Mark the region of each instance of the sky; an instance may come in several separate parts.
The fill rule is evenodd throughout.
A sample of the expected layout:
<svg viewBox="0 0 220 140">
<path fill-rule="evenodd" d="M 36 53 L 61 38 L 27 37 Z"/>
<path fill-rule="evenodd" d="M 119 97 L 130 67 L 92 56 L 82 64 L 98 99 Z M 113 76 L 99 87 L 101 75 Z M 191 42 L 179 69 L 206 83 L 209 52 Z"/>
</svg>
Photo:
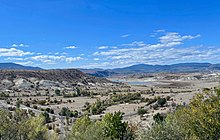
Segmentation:
<svg viewBox="0 0 220 140">
<path fill-rule="evenodd" d="M 63 68 L 103 68 L 107 69 L 124 67 L 136 64 L 170 64 L 190 62 L 199 62 L 220 63 L 220 0 L 121 0 L 18 0 L 0 0 L 0 63 L 11 62 L 25 65 L 42 67 L 46 69 Z"/>
</svg>

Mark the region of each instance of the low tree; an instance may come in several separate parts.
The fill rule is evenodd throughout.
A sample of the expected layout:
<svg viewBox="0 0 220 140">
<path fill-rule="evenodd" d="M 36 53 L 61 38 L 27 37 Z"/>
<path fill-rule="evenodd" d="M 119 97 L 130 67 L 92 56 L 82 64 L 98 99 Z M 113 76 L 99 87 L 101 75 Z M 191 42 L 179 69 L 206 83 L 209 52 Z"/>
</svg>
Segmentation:
<svg viewBox="0 0 220 140">
<path fill-rule="evenodd" d="M 157 100 L 157 104 L 162 107 L 163 106 L 167 103 L 166 98 L 160 98 Z"/>
<path fill-rule="evenodd" d="M 58 89 L 56 89 L 55 92 L 56 95 L 59 96 L 61 95 L 61 91 Z"/>
<path fill-rule="evenodd" d="M 122 113 L 120 112 L 118 112 L 113 114 L 111 113 L 106 114 L 101 121 L 91 121 L 89 117 L 88 116 L 84 116 L 76 120 L 76 121 L 72 127 L 70 134 L 68 136 L 68 140 L 132 140 L 133 138 L 133 134 L 131 130 L 126 122 L 122 122 Z"/>
<path fill-rule="evenodd" d="M 112 113 L 108 113 L 103 117 L 102 121 L 104 124 L 104 132 L 105 136 L 110 137 L 112 139 L 126 140 L 130 140 L 133 139 L 133 136 L 129 127 L 128 128 L 128 124 L 126 122 L 122 122 L 122 114 L 121 112 L 117 112 L 113 114 Z"/>
<path fill-rule="evenodd" d="M 48 113 L 49 112 L 44 111 L 46 112 L 44 112 L 41 114 L 44 118 L 44 123 L 50 123 L 51 121 L 50 117 Z"/>
<path fill-rule="evenodd" d="M 16 103 L 16 107 L 19 108 L 20 108 L 21 102 L 19 99 Z"/>
<path fill-rule="evenodd" d="M 89 117 L 88 116 L 84 116 L 81 118 L 77 119 L 73 126 L 72 127 L 71 131 L 67 138 L 69 140 L 110 140 L 110 139 L 105 137 L 102 130 L 103 126 L 101 122 L 97 122 L 91 121 Z"/>
<path fill-rule="evenodd" d="M 46 140 L 47 134 L 47 130 L 44 124 L 43 125 L 44 118 L 42 117 L 35 117 L 29 118 L 27 114 L 24 111 L 17 109 L 14 114 L 12 114 L 3 110 L 0 109 L 0 139 L 5 140 Z"/>
<path fill-rule="evenodd" d="M 161 122 L 165 121 L 165 116 L 164 116 L 159 113 L 158 113 L 153 116 L 153 120 L 157 123 L 163 123 Z"/>
</svg>

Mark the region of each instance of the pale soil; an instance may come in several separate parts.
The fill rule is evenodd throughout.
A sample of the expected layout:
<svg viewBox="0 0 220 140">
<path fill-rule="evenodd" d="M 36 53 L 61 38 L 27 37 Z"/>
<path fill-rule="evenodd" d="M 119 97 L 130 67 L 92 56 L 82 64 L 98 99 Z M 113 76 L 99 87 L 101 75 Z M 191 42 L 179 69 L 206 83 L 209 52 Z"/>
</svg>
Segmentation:
<svg viewBox="0 0 220 140">
<path fill-rule="evenodd" d="M 149 91 L 153 89 L 156 92 L 153 94 L 142 94 L 142 97 L 149 98 L 154 98 L 158 96 L 165 97 L 170 96 L 177 105 L 181 105 L 185 102 L 187 105 L 195 94 L 201 92 L 203 88 L 213 88 L 219 85 L 219 81 L 215 79 L 199 80 L 185 80 L 187 79 L 181 80 L 182 79 L 175 80 L 171 80 L 151 78 L 146 78 L 142 79 L 138 78 L 122 78 L 126 82 L 153 82 L 153 84 L 143 85 L 130 85 L 128 84 L 122 87 L 110 87 L 106 88 L 102 87 L 92 87 L 89 89 L 95 93 L 103 94 L 103 96 L 98 95 L 93 98 L 89 97 L 80 97 L 64 98 L 61 96 L 56 96 L 49 98 L 52 100 L 57 99 L 58 101 L 62 99 L 62 103 L 58 105 L 49 105 L 45 106 L 37 105 L 38 107 L 45 108 L 49 107 L 53 109 L 57 115 L 63 107 L 67 107 L 71 110 L 76 110 L 83 113 L 82 110 L 86 102 L 93 103 L 99 98 L 102 100 L 108 99 L 109 98 L 108 94 L 112 94 L 114 91 L 117 94 L 124 94 L 129 92 L 132 93 L 138 92 Z M 172 111 L 172 107 L 168 103 L 168 107 L 159 108 L 158 110 L 154 110 L 150 109 L 147 115 L 146 113 L 142 119 L 138 114 L 137 116 L 137 111 L 139 107 L 149 108 L 149 106 L 144 106 L 147 104 L 145 103 L 130 104 L 126 103 L 128 104 L 124 104 L 114 105 L 109 107 L 103 112 L 107 113 L 111 113 L 115 112 L 120 111 L 124 113 L 124 120 L 130 123 L 139 125 L 145 127 L 150 125 L 153 121 L 153 116 L 157 113 L 166 113 Z M 30 100 L 30 98 L 38 100 L 46 100 L 47 96 L 32 96 L 36 94 L 35 91 L 29 91 L 25 92 L 23 91 L 19 93 L 18 92 L 10 93 L 14 105 L 17 98 L 21 98 L 23 101 Z M 30 97 L 13 97 L 14 93 L 16 96 L 24 94 L 33 95 Z M 92 115 L 91 118 L 94 119 L 100 119 L 104 114 L 99 115 Z M 37 91 L 45 95 L 45 90 L 41 90 Z M 49 90 L 52 96 L 54 94 L 54 90 Z M 67 103 L 67 100 L 76 101 L 71 103 Z M 113 80 L 121 80 L 118 78 L 116 79 L 110 79 Z"/>
</svg>

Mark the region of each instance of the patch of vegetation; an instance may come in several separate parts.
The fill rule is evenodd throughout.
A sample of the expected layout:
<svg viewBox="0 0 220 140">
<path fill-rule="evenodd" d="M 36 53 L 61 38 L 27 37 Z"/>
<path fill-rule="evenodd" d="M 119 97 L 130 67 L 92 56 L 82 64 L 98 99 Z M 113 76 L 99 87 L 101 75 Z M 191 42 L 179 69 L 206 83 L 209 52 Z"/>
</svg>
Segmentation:
<svg viewBox="0 0 220 140">
<path fill-rule="evenodd" d="M 157 100 L 157 104 L 161 107 L 163 107 L 167 102 L 166 98 L 158 98 Z"/>
<path fill-rule="evenodd" d="M 44 123 L 50 123 L 51 121 L 50 117 L 48 113 L 49 112 L 44 112 L 40 114 L 44 117 Z"/>
<path fill-rule="evenodd" d="M 141 94 L 139 93 L 130 93 L 126 94 L 115 94 L 111 95 L 110 99 L 115 103 L 130 103 L 135 100 L 141 100 Z"/>
<path fill-rule="evenodd" d="M 47 101 L 45 100 L 40 100 L 39 99 L 38 104 L 42 105 L 46 105 Z"/>
<path fill-rule="evenodd" d="M 81 118 L 77 119 L 70 132 L 67 139 L 72 140 L 72 139 L 83 140 L 133 140 L 134 138 L 134 134 L 131 129 L 128 125 L 127 123 L 122 121 L 122 113 L 120 112 L 118 112 L 113 114 L 111 113 L 106 114 L 101 121 L 91 121 L 88 116 L 85 116 Z"/>
<path fill-rule="evenodd" d="M 220 138 L 220 90 L 219 88 L 215 90 L 215 94 L 213 91 L 204 91 L 204 93 L 198 94 L 193 98 L 188 106 L 179 106 L 175 112 L 170 114 L 164 119 L 161 115 L 157 114 L 153 118 L 158 122 L 156 123 L 155 123 L 151 129 L 147 130 L 145 130 L 139 134 L 137 139 L 141 140 L 150 139 L 155 138 L 153 139 L 162 140 L 166 139 L 173 140 L 177 140 L 175 139 L 182 140 L 188 139 L 193 140 L 219 140 Z"/>
<path fill-rule="evenodd" d="M 166 116 L 159 113 L 158 113 L 153 116 L 153 120 L 157 123 L 163 123 L 161 122 L 165 121 Z"/>
<path fill-rule="evenodd" d="M 10 95 L 3 92 L 1 92 L 0 95 L 0 100 L 6 100 L 9 96 Z"/>
<path fill-rule="evenodd" d="M 54 110 L 50 108 L 46 108 L 45 111 L 47 111 L 49 113 L 54 114 Z"/>
<path fill-rule="evenodd" d="M 78 117 L 79 114 L 78 111 L 74 110 L 76 111 L 72 111 L 68 109 L 70 108 L 63 107 L 59 114 L 60 116 L 73 117 Z"/>
<path fill-rule="evenodd" d="M 57 96 L 61 96 L 61 91 L 58 89 L 55 90 L 55 95 Z"/>
<path fill-rule="evenodd" d="M 147 102 L 146 106 L 150 105 L 156 102 L 157 100 L 157 98 L 149 98 L 149 100 Z"/>
<path fill-rule="evenodd" d="M 140 100 L 141 98 L 141 94 L 137 93 L 130 93 L 126 94 L 115 94 L 111 95 L 110 99 L 105 100 L 101 101 L 99 98 L 95 103 L 92 104 L 89 104 L 85 105 L 85 110 L 83 111 L 87 111 L 94 115 L 101 114 L 105 109 L 106 111 L 106 108 L 112 105 L 114 105 L 122 103 L 132 103 L 133 101 Z"/>
<path fill-rule="evenodd" d="M 138 108 L 138 109 L 137 113 L 138 111 L 138 115 L 143 115 L 149 112 L 147 111 L 149 110 L 142 108 Z"/>
<path fill-rule="evenodd" d="M 102 102 L 99 98 L 95 103 L 91 104 L 85 104 L 86 109 L 84 110 L 86 110 L 92 114 L 95 115 L 100 114 L 108 107 L 112 105 L 110 104 L 109 104 L 107 100 L 103 101 Z"/>
<path fill-rule="evenodd" d="M 7 112 L 1 109 L 0 110 L 0 139 L 5 140 L 45 140 L 50 138 L 48 137 L 53 137 L 52 134 L 48 133 L 48 131 L 45 125 L 44 124 L 44 117 L 42 116 L 36 117 L 32 117 L 30 118 L 26 111 L 20 110 L 21 109 L 16 109 L 14 113 Z"/>
<path fill-rule="evenodd" d="M 16 107 L 19 108 L 20 108 L 20 106 L 22 102 L 23 101 L 19 100 L 16 102 Z"/>
</svg>

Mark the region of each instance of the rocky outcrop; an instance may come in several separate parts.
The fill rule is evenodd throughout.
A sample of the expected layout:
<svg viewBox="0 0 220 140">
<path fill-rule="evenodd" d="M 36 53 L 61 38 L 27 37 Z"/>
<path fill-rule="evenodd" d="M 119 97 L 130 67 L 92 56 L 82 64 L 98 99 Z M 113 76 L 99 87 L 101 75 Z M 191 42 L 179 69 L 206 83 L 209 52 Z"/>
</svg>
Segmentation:
<svg viewBox="0 0 220 140">
<path fill-rule="evenodd" d="M 19 78 L 20 79 L 15 79 L 14 82 L 15 86 L 14 87 L 21 89 L 29 89 L 34 87 L 34 84 L 30 82 L 25 79 Z"/>
<path fill-rule="evenodd" d="M 5 79 L 3 79 L 0 83 L 0 89 L 8 89 L 12 87 L 13 85 L 14 87 L 14 83 L 12 81 Z"/>
</svg>

